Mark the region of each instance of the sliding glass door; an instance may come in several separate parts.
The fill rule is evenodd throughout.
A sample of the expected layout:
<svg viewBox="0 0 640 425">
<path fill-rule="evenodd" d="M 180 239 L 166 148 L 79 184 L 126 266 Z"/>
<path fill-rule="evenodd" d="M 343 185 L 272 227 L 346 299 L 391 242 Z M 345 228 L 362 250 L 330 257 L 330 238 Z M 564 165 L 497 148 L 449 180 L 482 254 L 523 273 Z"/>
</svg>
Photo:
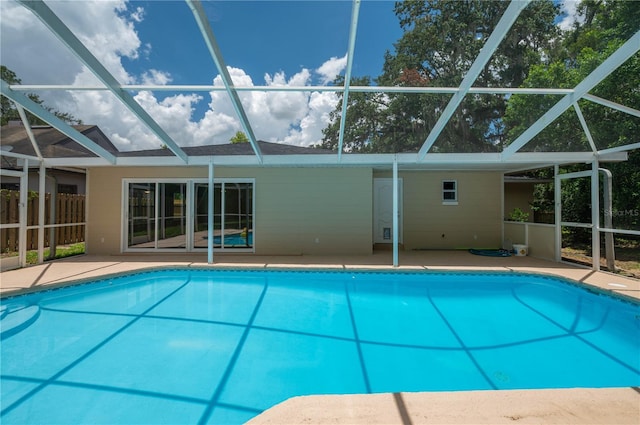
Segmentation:
<svg viewBox="0 0 640 425">
<path fill-rule="evenodd" d="M 125 216 L 123 222 L 126 226 L 124 251 L 180 250 L 189 251 L 207 250 L 208 245 L 208 224 L 209 186 L 207 182 L 198 180 L 174 181 L 139 181 L 129 180 L 124 182 L 125 198 Z M 253 250 L 254 242 L 253 232 L 254 214 L 254 180 L 225 179 L 214 183 L 213 234 L 213 247 L 218 250 Z"/>
<path fill-rule="evenodd" d="M 253 182 L 231 181 L 225 181 L 218 183 L 214 183 L 214 188 L 213 247 L 219 249 L 253 249 Z M 195 198 L 194 239 L 194 248 L 207 248 L 208 228 L 208 184 L 196 182 L 194 188 Z"/>
</svg>

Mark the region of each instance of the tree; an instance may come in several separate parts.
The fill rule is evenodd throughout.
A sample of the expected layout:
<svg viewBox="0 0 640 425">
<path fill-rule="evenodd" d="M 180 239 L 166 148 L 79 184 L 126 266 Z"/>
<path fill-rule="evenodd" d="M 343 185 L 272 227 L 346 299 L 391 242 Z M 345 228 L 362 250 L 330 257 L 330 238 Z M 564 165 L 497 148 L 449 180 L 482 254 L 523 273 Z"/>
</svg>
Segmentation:
<svg viewBox="0 0 640 425">
<path fill-rule="evenodd" d="M 386 52 L 382 75 L 375 79 L 376 84 L 384 86 L 428 86 L 443 87 L 458 86 L 507 7 L 507 2 L 440 0 L 396 2 L 395 12 L 404 31 L 402 37 L 395 43 L 395 53 Z M 397 93 L 380 94 L 350 93 L 344 146 L 360 151 L 391 152 L 416 150 L 421 146 L 449 100 L 451 95 L 436 95 Z M 492 59 L 481 73 L 475 84 L 482 86 L 518 86 L 527 76 L 530 65 L 541 62 L 541 53 L 551 48 L 556 29 L 554 22 L 558 7 L 550 0 L 540 0 L 529 5 L 506 36 Z M 503 125 L 501 121 L 506 105 L 505 97 L 494 95 L 468 95 L 455 113 L 432 149 L 441 152 L 464 152 L 495 151 L 503 141 Z M 341 102 L 333 115 L 334 121 L 324 132 L 323 145 L 333 146 L 338 135 Z M 352 84 L 369 78 L 353 79 Z"/>
<path fill-rule="evenodd" d="M 640 2 L 608 2 L 588 0 L 579 4 L 579 11 L 584 19 L 575 23 L 572 29 L 563 34 L 555 50 L 551 51 L 547 63 L 535 64 L 522 85 L 526 87 L 550 87 L 573 88 L 621 45 L 640 29 Z M 580 100 L 578 104 L 586 122 L 595 145 L 598 150 L 635 143 L 640 132 L 640 120 L 632 115 L 585 100 Z M 640 200 L 640 150 L 630 151 L 628 161 L 604 165 L 613 172 L 613 211 L 624 212 L 614 222 L 614 226 L 637 228 L 640 224 L 640 214 L 636 214 Z M 573 108 L 566 111 L 537 136 L 523 147 L 522 151 L 587 151 L 592 149 Z M 594 88 L 589 93 L 638 110 L 640 104 L 640 56 L 636 54 Z M 504 121 L 508 140 L 512 141 L 559 99 L 558 96 L 514 96 L 509 99 Z M 562 186 L 563 210 L 563 221 L 590 222 L 591 217 L 589 181 L 584 179 L 566 181 Z M 536 192 L 536 202 L 542 203 L 544 199 L 549 199 L 552 185 Z M 566 171 L 573 171 L 580 166 L 573 166 Z"/>
<path fill-rule="evenodd" d="M 249 140 L 245 133 L 241 131 L 237 131 L 235 135 L 229 141 L 233 144 L 241 143 L 245 143 L 249 142 Z"/>
<path fill-rule="evenodd" d="M 380 119 L 384 110 L 388 107 L 383 96 L 379 93 L 357 92 L 352 92 L 349 96 L 347 120 L 345 124 L 345 132 L 343 149 L 347 151 L 360 152 L 370 151 L 372 139 L 381 129 Z M 330 113 L 330 124 L 323 131 L 323 138 L 319 147 L 333 150 L 337 150 L 339 142 L 338 138 L 339 134 L 340 122 L 343 106 L 343 98 L 341 97 L 335 110 Z M 371 86 L 371 77 L 365 76 L 352 78 L 351 85 L 358 86 Z M 339 76 L 334 80 L 335 85 L 344 85 L 344 76 Z"/>
<path fill-rule="evenodd" d="M 1 104 L 1 125 L 6 125 L 10 121 L 17 121 L 21 120 L 18 110 L 13 102 L 4 96 L 0 96 Z M 57 111 L 43 104 L 43 102 L 36 94 L 28 94 L 27 96 L 33 101 L 41 106 L 45 109 L 50 112 L 63 121 L 72 125 L 77 124 L 81 124 L 82 122 L 69 113 Z M 17 77 L 16 73 L 3 65 L 0 68 L 0 75 L 3 80 L 9 84 L 21 84 L 21 79 Z M 46 125 L 47 123 L 26 110 L 27 120 L 32 125 Z"/>
</svg>

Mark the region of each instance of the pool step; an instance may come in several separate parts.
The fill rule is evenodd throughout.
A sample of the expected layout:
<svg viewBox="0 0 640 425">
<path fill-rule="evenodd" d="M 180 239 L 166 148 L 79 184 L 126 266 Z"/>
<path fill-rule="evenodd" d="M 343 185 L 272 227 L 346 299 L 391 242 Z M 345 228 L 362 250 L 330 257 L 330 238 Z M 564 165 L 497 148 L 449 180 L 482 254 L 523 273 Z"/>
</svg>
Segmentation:
<svg viewBox="0 0 640 425">
<path fill-rule="evenodd" d="M 29 305 L 8 311 L 8 308 L 3 309 L 0 316 L 0 339 L 4 339 L 16 334 L 27 328 L 37 320 L 40 314 L 40 309 L 38 305 Z"/>
</svg>

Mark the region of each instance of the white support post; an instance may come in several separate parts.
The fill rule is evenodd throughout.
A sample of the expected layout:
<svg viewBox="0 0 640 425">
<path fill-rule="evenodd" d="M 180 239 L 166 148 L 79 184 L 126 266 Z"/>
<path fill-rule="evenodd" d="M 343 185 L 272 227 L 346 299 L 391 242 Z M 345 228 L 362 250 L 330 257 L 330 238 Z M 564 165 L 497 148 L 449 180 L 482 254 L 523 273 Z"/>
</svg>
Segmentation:
<svg viewBox="0 0 640 425">
<path fill-rule="evenodd" d="M 603 177 L 603 193 L 604 213 L 604 217 L 603 219 L 605 228 L 609 229 L 613 228 L 613 222 L 612 215 L 613 211 L 612 204 L 612 174 L 609 169 L 601 168 L 599 170 Z M 605 253 L 607 264 L 607 268 L 609 272 L 616 272 L 615 258 L 614 235 L 612 232 L 607 231 L 604 236 L 605 238 Z"/>
<path fill-rule="evenodd" d="M 505 220 L 506 218 L 504 213 L 505 209 L 505 173 L 502 173 L 501 180 L 501 203 L 500 207 L 501 221 L 501 248 L 505 248 L 506 244 L 505 243 Z"/>
<path fill-rule="evenodd" d="M 559 173 L 559 166 L 555 164 L 554 169 L 554 204 L 555 226 L 555 258 L 556 262 L 560 262 L 562 258 L 561 250 L 562 248 L 562 236 L 561 213 L 561 181 Z"/>
<path fill-rule="evenodd" d="M 393 222 L 392 220 L 393 229 L 392 233 L 393 237 L 393 267 L 398 267 L 399 263 L 398 256 L 398 244 L 399 236 L 398 234 L 399 224 L 398 191 L 398 171 L 397 156 L 394 156 L 393 169 L 393 209 L 392 207 L 393 215 Z"/>
<path fill-rule="evenodd" d="M 207 232 L 208 236 L 207 244 L 208 252 L 208 263 L 213 265 L 213 249 L 214 237 L 213 233 L 214 229 L 214 167 L 213 160 L 212 157 L 209 163 L 208 174 L 208 212 L 207 216 L 208 220 L 208 228 Z"/>
<path fill-rule="evenodd" d="M 28 175 L 29 167 L 28 169 L 29 160 L 25 160 L 23 168 L 23 172 L 20 178 L 20 190 L 19 213 L 19 235 L 18 239 L 19 243 L 19 251 L 18 249 L 20 267 L 26 267 L 26 259 L 27 225 L 28 179 Z"/>
<path fill-rule="evenodd" d="M 592 161 L 591 192 L 592 240 L 592 263 L 594 271 L 600 271 L 600 226 L 599 177 L 599 162 L 597 158 Z"/>
<path fill-rule="evenodd" d="M 37 263 L 42 264 L 44 260 L 45 225 L 45 207 L 46 185 L 46 168 L 43 161 L 42 163 L 41 161 L 39 171 L 39 195 L 38 202 L 39 200 L 38 223 L 38 258 Z"/>
</svg>

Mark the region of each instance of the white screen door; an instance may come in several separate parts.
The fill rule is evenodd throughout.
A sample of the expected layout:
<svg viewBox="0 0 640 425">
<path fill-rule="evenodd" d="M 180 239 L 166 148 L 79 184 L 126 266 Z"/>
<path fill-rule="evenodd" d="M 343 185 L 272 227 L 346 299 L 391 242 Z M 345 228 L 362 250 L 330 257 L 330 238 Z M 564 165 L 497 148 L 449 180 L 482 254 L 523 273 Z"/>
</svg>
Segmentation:
<svg viewBox="0 0 640 425">
<path fill-rule="evenodd" d="M 374 184 L 373 205 L 374 203 L 373 222 L 374 243 L 393 243 L 393 179 L 389 178 L 374 178 Z M 402 243 L 402 183 L 402 179 L 398 179 L 398 212 L 399 216 L 398 229 L 398 242 Z"/>
</svg>

